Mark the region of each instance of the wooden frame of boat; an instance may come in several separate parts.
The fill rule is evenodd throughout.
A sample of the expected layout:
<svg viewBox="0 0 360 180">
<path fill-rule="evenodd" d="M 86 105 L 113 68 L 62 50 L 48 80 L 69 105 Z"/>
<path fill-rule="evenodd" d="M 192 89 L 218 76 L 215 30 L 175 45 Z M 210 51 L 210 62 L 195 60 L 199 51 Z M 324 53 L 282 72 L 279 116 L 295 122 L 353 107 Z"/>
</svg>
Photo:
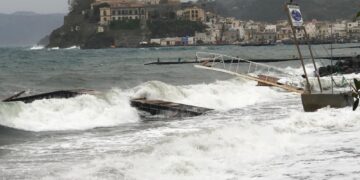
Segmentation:
<svg viewBox="0 0 360 180">
<path fill-rule="evenodd" d="M 267 65 L 253 62 L 249 60 L 242 59 L 237 57 L 233 57 L 216 53 L 198 52 L 196 53 L 197 59 L 204 63 L 194 66 L 197 68 L 221 72 L 237 76 L 244 79 L 255 81 L 263 85 L 278 87 L 287 91 L 301 94 L 302 105 L 305 112 L 313 112 L 324 107 L 341 108 L 353 105 L 354 100 L 352 96 L 352 91 L 347 92 L 331 93 L 324 92 L 322 86 L 319 75 L 318 73 L 316 75 L 320 90 L 320 92 L 313 92 L 311 91 L 309 79 L 305 67 L 303 55 L 300 48 L 298 39 L 296 35 L 296 30 L 304 31 L 307 43 L 307 45 L 315 71 L 318 72 L 312 50 L 305 27 L 303 25 L 299 26 L 294 26 L 291 15 L 290 8 L 298 8 L 299 14 L 300 12 L 299 6 L 290 2 L 285 5 L 285 7 L 292 30 L 295 44 L 305 76 L 305 89 L 294 86 L 293 83 L 285 84 L 273 81 L 276 79 L 269 74 L 270 69 L 281 72 L 283 70 Z M 250 73 L 250 69 L 255 66 L 255 69 L 260 66 L 268 70 L 268 74 L 259 74 L 255 76 Z M 245 73 L 238 72 L 239 66 L 239 62 L 245 62 L 249 64 L 249 71 Z M 225 59 L 234 59 L 226 66 Z M 217 63 L 221 63 L 221 67 L 216 67 Z M 232 67 L 234 63 L 237 63 L 236 67 Z"/>
<path fill-rule="evenodd" d="M 206 113 L 213 110 L 213 109 L 177 103 L 160 100 L 148 100 L 144 98 L 139 99 L 134 99 L 130 100 L 131 106 L 141 111 L 147 112 L 153 115 L 157 115 L 162 114 L 168 117 L 187 117 L 198 116 Z M 60 90 L 56 91 L 38 94 L 27 96 L 21 96 L 26 92 L 23 91 L 5 99 L 1 102 L 16 102 L 31 103 L 38 100 L 51 99 L 65 99 L 74 98 L 81 95 L 88 94 L 94 95 L 99 93 L 97 91 L 89 90 Z"/>
<path fill-rule="evenodd" d="M 303 106 L 305 112 L 312 112 L 317 110 L 328 106 L 334 108 L 342 108 L 348 106 L 352 106 L 354 100 L 352 96 L 352 92 L 347 92 L 333 93 L 335 92 L 327 93 L 323 92 L 319 74 L 316 65 L 314 58 L 313 53 L 311 46 L 309 42 L 309 37 L 307 33 L 306 29 L 300 21 L 302 21 L 302 16 L 300 10 L 300 6 L 291 1 L 288 3 L 286 3 L 285 8 L 288 18 L 288 21 L 291 27 L 293 34 L 295 45 L 300 58 L 301 64 L 305 75 L 306 81 L 306 88 L 305 92 L 301 94 L 301 98 Z M 307 43 L 311 58 L 317 77 L 320 89 L 320 93 L 315 93 L 311 92 L 310 85 L 306 70 L 302 53 L 299 44 L 296 31 L 303 31 L 305 35 L 305 39 Z M 294 16 L 295 13 L 300 19 L 296 20 Z"/>
</svg>

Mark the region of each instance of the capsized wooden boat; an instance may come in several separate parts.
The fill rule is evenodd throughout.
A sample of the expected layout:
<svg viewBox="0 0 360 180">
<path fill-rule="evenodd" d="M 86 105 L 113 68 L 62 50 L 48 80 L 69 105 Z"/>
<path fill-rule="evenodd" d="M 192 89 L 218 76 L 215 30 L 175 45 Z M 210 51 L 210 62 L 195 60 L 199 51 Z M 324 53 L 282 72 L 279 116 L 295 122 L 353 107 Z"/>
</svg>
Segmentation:
<svg viewBox="0 0 360 180">
<path fill-rule="evenodd" d="M 25 91 L 23 91 L 19 93 L 4 100 L 2 101 L 5 102 L 18 102 L 31 103 L 37 100 L 50 99 L 66 99 L 75 97 L 80 95 L 87 94 L 93 94 L 97 91 L 89 90 L 59 90 L 61 91 L 57 91 L 39 94 L 24 97 L 20 97 L 21 95 L 25 93 Z"/>
<path fill-rule="evenodd" d="M 171 102 L 159 100 L 135 99 L 131 99 L 131 106 L 141 111 L 147 112 L 153 115 L 160 115 L 158 114 L 168 115 L 172 117 L 184 117 L 199 116 L 213 110 L 206 108 Z M 59 90 L 61 91 L 56 91 L 27 96 L 21 96 L 26 92 L 23 91 L 3 100 L 2 102 L 16 102 L 31 103 L 38 100 L 49 99 L 64 99 L 73 98 L 85 94 L 97 94 L 97 92 L 92 90 Z"/>
<path fill-rule="evenodd" d="M 351 93 L 340 93 L 336 94 L 328 93 L 330 94 L 325 93 L 317 94 L 311 94 L 303 93 L 302 95 L 301 93 L 301 98 L 303 106 L 305 112 L 314 112 L 322 108 L 328 107 L 335 108 L 343 108 L 348 106 L 352 106 L 354 102 L 354 98 L 353 98 Z"/>
<path fill-rule="evenodd" d="M 306 80 L 306 85 L 305 92 L 301 94 L 302 103 L 305 112 L 313 112 L 324 107 L 341 108 L 348 106 L 352 106 L 354 102 L 352 95 L 352 91 L 344 93 L 333 93 L 335 92 L 329 93 L 323 92 L 322 84 L 321 84 L 319 72 L 317 67 L 311 46 L 309 41 L 309 37 L 306 30 L 300 9 L 300 6 L 294 3 L 290 0 L 290 2 L 286 4 L 286 10 L 288 17 L 288 21 L 291 27 L 293 35 L 293 39 L 298 52 L 302 67 L 304 72 L 304 76 Z M 314 67 L 314 72 L 318 72 L 316 74 L 320 90 L 320 93 L 315 92 L 311 92 L 310 87 L 309 79 L 306 70 L 303 57 L 301 48 L 299 47 L 299 43 L 297 34 L 300 30 L 304 33 L 305 41 L 307 44 L 312 62 Z"/>
</svg>

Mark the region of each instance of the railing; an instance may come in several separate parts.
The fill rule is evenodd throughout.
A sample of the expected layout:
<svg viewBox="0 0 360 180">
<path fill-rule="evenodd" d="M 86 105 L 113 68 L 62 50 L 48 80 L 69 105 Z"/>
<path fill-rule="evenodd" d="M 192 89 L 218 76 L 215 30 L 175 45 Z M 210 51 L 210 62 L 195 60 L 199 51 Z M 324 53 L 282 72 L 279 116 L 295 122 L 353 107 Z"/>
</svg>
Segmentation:
<svg viewBox="0 0 360 180">
<path fill-rule="evenodd" d="M 238 74 L 245 75 L 258 78 L 259 74 L 265 76 L 265 81 L 268 81 L 270 77 L 275 77 L 280 79 L 287 80 L 285 82 L 281 82 L 284 84 L 297 87 L 302 87 L 301 83 L 303 82 L 301 75 L 297 74 L 292 74 L 281 69 L 276 67 L 260 63 L 253 62 L 250 60 L 243 59 L 241 58 L 217 53 L 205 52 L 197 52 L 196 54 L 197 60 L 201 62 L 203 66 L 205 66 L 211 69 L 220 69 L 224 72 L 228 72 L 232 74 Z"/>
</svg>

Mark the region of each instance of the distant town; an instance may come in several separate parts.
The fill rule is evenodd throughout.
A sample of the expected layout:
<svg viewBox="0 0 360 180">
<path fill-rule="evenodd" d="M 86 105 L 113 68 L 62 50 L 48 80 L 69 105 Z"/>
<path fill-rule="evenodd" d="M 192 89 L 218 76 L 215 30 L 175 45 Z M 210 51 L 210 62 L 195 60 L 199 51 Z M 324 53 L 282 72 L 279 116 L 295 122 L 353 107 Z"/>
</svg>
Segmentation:
<svg viewBox="0 0 360 180">
<path fill-rule="evenodd" d="M 242 45 L 270 45 L 282 43 L 292 43 L 292 32 L 287 20 L 280 20 L 275 23 L 259 22 L 250 20 L 244 21 L 231 17 L 223 17 L 213 12 L 206 5 L 210 0 L 200 0 L 196 2 L 188 2 L 184 3 L 179 0 L 92 0 L 90 9 L 82 9 L 81 14 L 85 17 L 91 17 L 88 19 L 96 20 L 96 33 L 104 33 L 114 38 L 110 46 L 115 47 L 156 46 L 217 45 L 235 44 Z M 355 42 L 360 42 L 360 20 L 354 21 L 352 19 L 346 20 L 339 20 L 334 22 L 313 20 L 305 21 L 305 27 L 309 37 L 313 43 L 325 43 L 334 42 L 338 43 Z M 81 31 L 82 26 L 75 23 L 68 24 L 76 24 L 71 26 L 71 32 Z M 76 0 L 69 2 L 71 6 L 76 8 Z M 72 21 L 74 17 L 67 17 L 64 21 Z M 300 40 L 304 39 L 305 34 L 299 34 Z"/>
</svg>

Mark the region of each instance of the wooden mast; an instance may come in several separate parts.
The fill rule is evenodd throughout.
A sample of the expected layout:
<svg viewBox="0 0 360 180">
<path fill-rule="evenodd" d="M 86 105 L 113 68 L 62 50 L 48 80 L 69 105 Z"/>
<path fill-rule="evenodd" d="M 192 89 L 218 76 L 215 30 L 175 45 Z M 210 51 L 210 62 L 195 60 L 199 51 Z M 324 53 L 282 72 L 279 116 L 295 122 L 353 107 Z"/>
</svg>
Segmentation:
<svg viewBox="0 0 360 180">
<path fill-rule="evenodd" d="M 290 12 L 288 7 L 286 6 L 291 5 L 292 5 L 292 0 L 289 2 L 291 3 L 287 3 L 285 8 L 288 16 L 288 20 L 292 30 L 294 38 L 294 42 L 296 46 L 299 56 L 305 76 L 306 80 L 306 84 L 305 91 L 306 93 L 310 93 L 311 95 L 311 90 L 309 81 L 307 73 L 304 62 L 303 56 L 299 46 L 299 43 L 296 34 L 296 29 L 293 24 L 292 21 Z"/>
</svg>

